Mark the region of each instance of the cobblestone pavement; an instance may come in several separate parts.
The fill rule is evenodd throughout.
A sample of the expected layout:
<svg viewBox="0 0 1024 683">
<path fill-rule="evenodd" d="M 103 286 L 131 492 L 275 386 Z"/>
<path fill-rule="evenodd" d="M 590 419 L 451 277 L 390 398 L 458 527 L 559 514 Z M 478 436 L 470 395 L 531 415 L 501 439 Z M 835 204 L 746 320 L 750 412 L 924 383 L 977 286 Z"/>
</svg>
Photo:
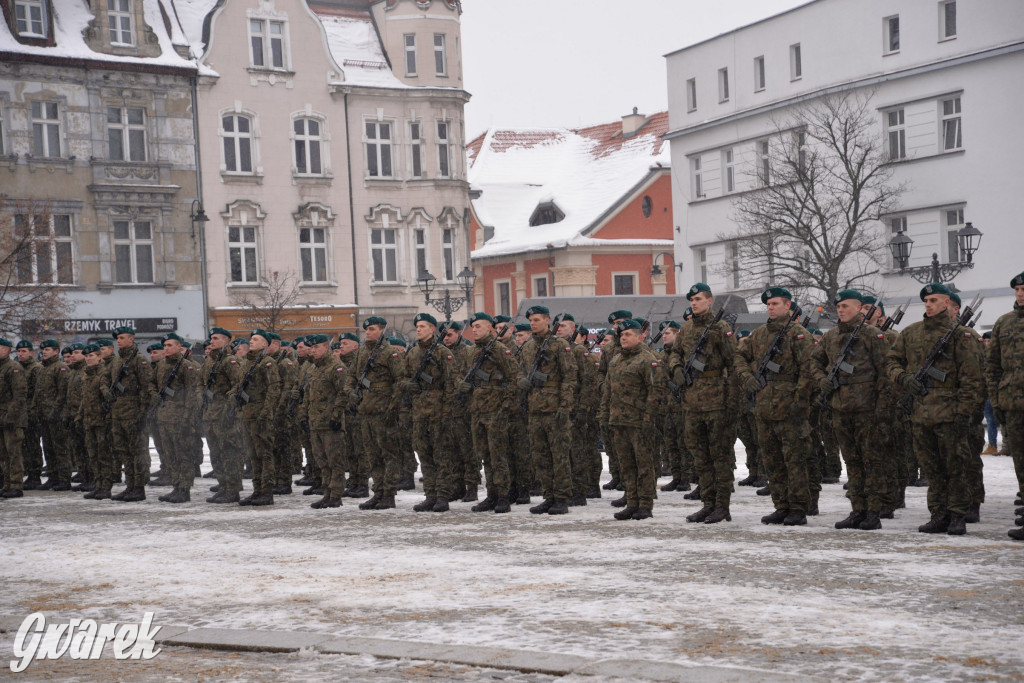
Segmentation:
<svg viewBox="0 0 1024 683">
<path fill-rule="evenodd" d="M 908 506 L 878 532 L 836 531 L 832 525 L 849 511 L 840 485 L 825 485 L 819 516 L 797 529 L 760 525 L 771 504 L 748 487 L 736 487 L 730 524 L 693 525 L 683 519 L 700 505 L 674 493 L 661 493 L 651 521 L 614 522 L 608 496 L 562 517 L 534 516 L 518 505 L 510 515 L 473 514 L 460 502 L 447 514 L 411 512 L 422 492 L 400 493 L 397 511 L 360 512 L 349 498 L 340 509 L 313 511 L 307 495 L 278 496 L 272 508 L 157 503 L 158 488 L 141 504 L 87 501 L 71 493 L 29 492 L 25 498 L 0 502 L 0 598 L 6 615 L 46 614 L 137 622 L 150 610 L 156 624 L 309 631 L 425 642 L 492 646 L 605 658 L 643 658 L 656 661 L 751 668 L 840 679 L 941 680 L 1021 680 L 1024 671 L 1024 545 L 1009 540 L 1016 486 L 1009 457 L 985 456 L 987 503 L 966 537 L 926 536 L 915 531 L 925 520 L 924 489 L 908 489 Z M 384 680 L 493 676 L 481 669 L 342 656 L 222 653 L 170 648 L 149 664 L 153 677 L 167 677 L 160 660 L 179 662 L 173 670 L 192 680 L 320 677 L 333 666 L 341 666 L 345 677 Z M 28 678 L 138 679 L 138 662 L 101 661 L 100 676 L 71 661 L 32 664 Z M 542 680 L 546 677 L 502 671 L 507 680 Z M 193 501 L 202 501 L 210 480 L 197 480 Z M 9 635 L 0 641 L 0 658 L 12 654 Z"/>
</svg>

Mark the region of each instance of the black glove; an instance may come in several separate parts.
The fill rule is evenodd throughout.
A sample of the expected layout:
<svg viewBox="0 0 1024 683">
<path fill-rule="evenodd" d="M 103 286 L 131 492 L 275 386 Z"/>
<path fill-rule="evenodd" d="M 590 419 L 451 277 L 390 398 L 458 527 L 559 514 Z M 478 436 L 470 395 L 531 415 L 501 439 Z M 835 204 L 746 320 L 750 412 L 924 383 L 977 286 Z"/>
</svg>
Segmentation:
<svg viewBox="0 0 1024 683">
<path fill-rule="evenodd" d="M 755 377 L 751 377 L 745 381 L 744 386 L 745 391 L 750 394 L 755 394 L 760 391 L 762 387 Z"/>
<path fill-rule="evenodd" d="M 341 422 L 337 420 L 330 420 L 329 425 L 331 431 L 337 432 L 341 430 L 342 426 Z"/>
<path fill-rule="evenodd" d="M 310 431 L 310 425 L 308 420 L 302 420 L 300 423 L 301 428 L 308 434 Z"/>
<path fill-rule="evenodd" d="M 826 394 L 829 395 L 834 392 L 835 388 L 831 380 L 826 377 L 819 380 L 818 385 L 821 391 Z"/>
<path fill-rule="evenodd" d="M 899 377 L 899 384 L 908 392 L 919 395 L 924 388 L 923 384 L 911 373 L 907 372 Z"/>
<path fill-rule="evenodd" d="M 420 386 L 418 382 L 412 379 L 409 379 L 402 382 L 401 387 L 404 392 L 409 393 L 419 393 L 420 389 Z"/>
<path fill-rule="evenodd" d="M 520 389 L 524 391 L 528 391 L 532 389 L 533 385 L 531 381 L 527 378 L 523 377 L 517 381 L 517 385 Z"/>
<path fill-rule="evenodd" d="M 473 391 L 473 387 L 471 383 L 464 381 L 460 381 L 457 387 L 459 393 L 464 394 L 468 394 Z"/>
<path fill-rule="evenodd" d="M 676 385 L 681 387 L 686 386 L 685 374 L 682 366 L 676 366 L 673 371 L 672 377 L 673 381 Z"/>
</svg>

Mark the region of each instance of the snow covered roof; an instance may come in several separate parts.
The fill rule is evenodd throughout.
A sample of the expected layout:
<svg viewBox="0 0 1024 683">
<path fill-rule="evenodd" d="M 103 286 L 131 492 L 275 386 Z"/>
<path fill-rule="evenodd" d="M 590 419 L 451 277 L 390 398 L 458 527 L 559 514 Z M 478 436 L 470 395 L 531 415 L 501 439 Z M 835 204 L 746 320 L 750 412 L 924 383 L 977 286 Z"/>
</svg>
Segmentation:
<svg viewBox="0 0 1024 683">
<path fill-rule="evenodd" d="M 472 203 L 475 215 L 482 224 L 494 228 L 494 236 L 471 254 L 474 259 L 545 249 L 549 245 L 556 247 L 606 244 L 611 241 L 586 236 L 607 213 L 656 170 L 670 167 L 669 145 L 661 138 L 668 129 L 668 113 L 653 114 L 633 136 L 623 136 L 621 121 L 579 129 L 518 130 L 491 130 L 467 144 L 467 155 L 470 164 L 469 181 L 473 189 L 482 192 Z M 540 204 L 552 203 L 565 217 L 558 222 L 531 227 L 530 219 Z M 669 245 L 673 240 L 638 239 L 613 241 L 618 245 Z"/>
<path fill-rule="evenodd" d="M 356 9 L 329 9 L 314 5 L 314 10 L 324 28 L 332 56 L 344 72 L 343 82 L 352 85 L 405 89 L 412 88 L 394 76 L 387 62 L 369 11 Z"/>
<path fill-rule="evenodd" d="M 174 0 L 174 6 L 185 36 L 194 56 L 198 58 L 204 55 L 208 44 L 209 36 L 204 34 L 204 25 L 208 16 L 217 7 L 221 0 Z"/>
<path fill-rule="evenodd" d="M 161 55 L 154 57 L 137 57 L 109 54 L 95 51 L 86 43 L 84 32 L 95 17 L 86 0 L 63 0 L 52 3 L 54 39 L 54 45 L 30 45 L 19 43 L 5 22 L 0 21 L 0 52 L 64 59 L 88 60 L 98 62 L 141 64 L 196 70 L 195 63 L 179 55 L 174 48 L 175 44 L 186 45 L 170 0 L 143 0 L 144 15 L 146 22 L 158 39 Z"/>
</svg>

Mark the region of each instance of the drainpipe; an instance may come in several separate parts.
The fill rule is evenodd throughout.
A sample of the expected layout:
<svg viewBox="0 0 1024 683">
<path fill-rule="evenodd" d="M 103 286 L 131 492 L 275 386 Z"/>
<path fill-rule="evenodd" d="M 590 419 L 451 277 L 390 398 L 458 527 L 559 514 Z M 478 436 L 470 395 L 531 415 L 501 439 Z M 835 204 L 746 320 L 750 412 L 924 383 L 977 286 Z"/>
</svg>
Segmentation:
<svg viewBox="0 0 1024 683">
<path fill-rule="evenodd" d="M 360 324 L 358 307 L 359 303 L 355 225 L 351 145 L 348 97 L 346 92 L 343 97 L 345 118 L 346 148 L 348 179 L 348 190 L 350 221 L 350 227 L 352 262 L 352 277 L 354 302 L 357 307 L 355 318 L 356 329 Z"/>
</svg>

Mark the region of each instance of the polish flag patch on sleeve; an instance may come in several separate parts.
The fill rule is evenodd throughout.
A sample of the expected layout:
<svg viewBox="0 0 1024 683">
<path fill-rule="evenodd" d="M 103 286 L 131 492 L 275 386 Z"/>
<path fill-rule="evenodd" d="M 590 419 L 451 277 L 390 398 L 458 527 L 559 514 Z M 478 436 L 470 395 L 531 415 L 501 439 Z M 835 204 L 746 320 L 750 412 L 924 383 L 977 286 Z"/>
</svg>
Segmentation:
<svg viewBox="0 0 1024 683">
<path fill-rule="evenodd" d="M 795 337 L 798 339 L 804 339 L 805 337 L 805 335 L 801 334 L 799 334 Z"/>
</svg>

